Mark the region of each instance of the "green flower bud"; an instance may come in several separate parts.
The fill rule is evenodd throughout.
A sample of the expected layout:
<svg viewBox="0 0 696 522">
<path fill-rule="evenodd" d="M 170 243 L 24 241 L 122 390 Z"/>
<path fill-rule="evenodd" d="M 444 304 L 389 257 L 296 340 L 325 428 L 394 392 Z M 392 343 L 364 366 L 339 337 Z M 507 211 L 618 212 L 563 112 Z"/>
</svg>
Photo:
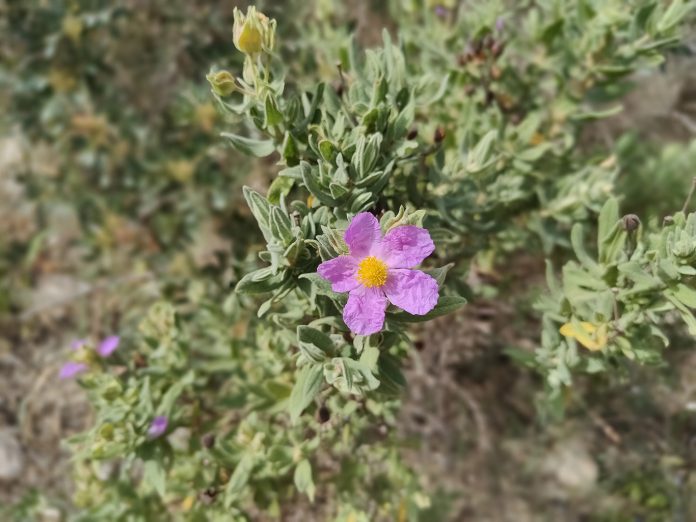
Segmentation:
<svg viewBox="0 0 696 522">
<path fill-rule="evenodd" d="M 114 439 L 114 426 L 110 423 L 105 423 L 100 427 L 99 432 L 100 437 L 105 440 L 110 441 Z"/>
<path fill-rule="evenodd" d="M 234 76 L 229 71 L 223 70 L 222 71 L 212 72 L 205 76 L 212 88 L 213 92 L 219 96 L 224 97 L 228 96 L 237 90 L 238 90 Z"/>
<path fill-rule="evenodd" d="M 242 52 L 249 55 L 257 54 L 263 51 L 269 52 L 273 49 L 275 37 L 276 20 L 270 20 L 263 14 L 259 12 L 253 6 L 248 8 L 245 16 L 239 9 L 235 8 L 234 13 L 233 39 L 236 47 Z"/>
<path fill-rule="evenodd" d="M 101 390 L 101 395 L 104 399 L 108 401 L 112 401 L 119 397 L 123 391 L 123 388 L 119 381 L 115 379 L 111 379 Z"/>
</svg>

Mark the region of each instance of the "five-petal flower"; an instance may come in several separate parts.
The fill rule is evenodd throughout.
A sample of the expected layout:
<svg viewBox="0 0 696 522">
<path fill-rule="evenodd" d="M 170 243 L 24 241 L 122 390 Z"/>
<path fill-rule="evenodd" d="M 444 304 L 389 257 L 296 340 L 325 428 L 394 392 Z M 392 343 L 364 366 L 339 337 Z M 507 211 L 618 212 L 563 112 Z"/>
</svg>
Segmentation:
<svg viewBox="0 0 696 522">
<path fill-rule="evenodd" d="M 395 227 L 382 236 L 379 222 L 372 214 L 366 212 L 355 215 L 345 232 L 344 237 L 350 253 L 321 263 L 317 271 L 322 277 L 330 281 L 335 292 L 350 292 L 343 314 L 344 323 L 355 333 L 361 335 L 369 335 L 382 330 L 386 307 L 389 302 L 411 314 L 424 315 L 434 308 L 438 300 L 438 285 L 435 279 L 428 275 L 412 268 L 419 264 L 434 251 L 434 244 L 427 230 L 413 225 L 406 225 Z"/>
</svg>

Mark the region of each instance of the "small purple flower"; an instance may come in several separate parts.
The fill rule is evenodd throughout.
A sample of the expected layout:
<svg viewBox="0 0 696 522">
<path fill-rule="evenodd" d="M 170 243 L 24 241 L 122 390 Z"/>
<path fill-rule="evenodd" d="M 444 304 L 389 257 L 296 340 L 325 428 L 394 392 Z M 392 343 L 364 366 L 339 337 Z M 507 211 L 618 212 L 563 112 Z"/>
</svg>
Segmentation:
<svg viewBox="0 0 696 522">
<path fill-rule="evenodd" d="M 447 16 L 448 12 L 447 8 L 442 5 L 436 5 L 434 9 L 435 14 L 440 17 L 444 17 L 443 18 Z"/>
<path fill-rule="evenodd" d="M 168 418 L 165 416 L 156 416 L 152 421 L 150 426 L 148 430 L 148 436 L 151 438 L 155 438 L 159 437 L 167 430 L 168 424 Z"/>
<path fill-rule="evenodd" d="M 498 17 L 495 23 L 495 28 L 498 33 L 502 32 L 504 28 L 505 22 L 503 17 Z"/>
<path fill-rule="evenodd" d="M 83 372 L 87 369 L 87 364 L 71 361 L 69 361 L 62 366 L 59 373 L 59 378 L 63 380 L 72 378 Z"/>
<path fill-rule="evenodd" d="M 98 354 L 102 357 L 109 357 L 117 348 L 120 342 L 120 336 L 111 335 L 113 336 L 106 337 L 100 344 L 97 350 Z"/>
<path fill-rule="evenodd" d="M 358 335 L 369 335 L 380 331 L 383 326 L 386 308 L 389 302 L 413 315 L 424 315 L 434 308 L 438 300 L 438 285 L 435 279 L 420 271 L 411 269 L 420 263 L 434 251 L 434 244 L 427 230 L 413 225 L 397 226 L 382 237 L 379 222 L 372 214 L 366 212 L 355 215 L 343 236 L 351 252 L 320 264 L 317 271 L 322 277 L 330 281 L 335 292 L 349 292 L 348 301 L 343 312 L 343 318 L 347 326 Z"/>
<path fill-rule="evenodd" d="M 74 339 L 70 344 L 70 348 L 73 350 L 78 350 L 87 344 L 88 344 L 88 340 L 86 339 Z"/>
</svg>

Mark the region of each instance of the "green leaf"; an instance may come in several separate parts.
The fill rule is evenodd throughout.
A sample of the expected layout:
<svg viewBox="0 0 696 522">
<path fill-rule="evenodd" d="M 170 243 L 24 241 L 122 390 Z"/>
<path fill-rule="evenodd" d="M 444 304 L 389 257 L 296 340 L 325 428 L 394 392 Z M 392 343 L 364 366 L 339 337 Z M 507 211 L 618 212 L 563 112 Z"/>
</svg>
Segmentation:
<svg viewBox="0 0 696 522">
<path fill-rule="evenodd" d="M 325 361 L 328 357 L 332 356 L 335 348 L 334 344 L 330 337 L 321 331 L 311 327 L 302 325 L 297 328 L 298 345 L 302 353 L 310 360 L 317 363 Z"/>
<path fill-rule="evenodd" d="M 386 352 L 382 352 L 378 360 L 378 372 L 380 383 L 379 391 L 392 394 L 399 394 L 407 384 L 407 382 L 399 366 L 399 361 L 392 355 Z"/>
<path fill-rule="evenodd" d="M 302 413 L 311 403 L 320 390 L 323 382 L 323 369 L 321 364 L 313 364 L 302 367 L 297 375 L 297 379 L 293 387 L 288 404 L 289 413 L 293 422 L 297 420 Z"/>
<path fill-rule="evenodd" d="M 166 490 L 166 472 L 161 463 L 155 460 L 149 460 L 144 463 L 143 472 L 143 483 L 151 485 L 160 497 L 164 497 Z"/>
<path fill-rule="evenodd" d="M 627 235 L 619 220 L 619 208 L 617 198 L 610 198 L 603 206 L 600 212 L 598 223 L 599 226 L 597 239 L 598 247 L 598 259 L 600 263 L 608 263 L 618 260 L 625 246 Z"/>
<path fill-rule="evenodd" d="M 317 85 L 317 88 L 313 97 L 310 105 L 306 108 L 305 115 L 305 120 L 301 126 L 306 126 L 312 123 L 314 119 L 315 112 L 316 112 L 323 98 L 324 88 L 325 90 L 325 84 L 322 82 Z"/>
<path fill-rule="evenodd" d="M 360 179 L 371 173 L 376 164 L 382 141 L 382 135 L 379 133 L 375 133 L 365 142 L 361 141 L 360 144 L 364 144 L 363 147 L 359 147 L 355 154 L 359 154 L 358 159 L 357 168 Z"/>
<path fill-rule="evenodd" d="M 306 459 L 304 459 L 298 463 L 294 473 L 294 483 L 298 491 L 307 495 L 311 502 L 314 502 L 315 491 L 315 487 L 312 476 L 312 470 L 310 462 Z"/>
<path fill-rule="evenodd" d="M 576 223 L 571 230 L 571 244 L 578 261 L 593 274 L 597 274 L 601 272 L 599 265 L 593 260 L 585 250 L 584 241 L 583 228 L 580 223 Z"/>
<path fill-rule="evenodd" d="M 231 133 L 223 132 L 221 136 L 230 140 L 231 144 L 240 151 L 246 154 L 258 157 L 265 157 L 271 154 L 275 151 L 275 146 L 271 140 L 259 140 L 248 138 Z"/>
<path fill-rule="evenodd" d="M 612 196 L 604 204 L 600 212 L 598 220 L 598 248 L 601 248 L 601 243 L 609 234 L 619 219 L 619 209 L 618 200 Z"/>
<path fill-rule="evenodd" d="M 605 110 L 599 110 L 580 112 L 571 115 L 571 119 L 577 121 L 581 121 L 594 120 L 606 118 L 620 113 L 623 109 L 623 105 L 618 105 Z"/>
<path fill-rule="evenodd" d="M 454 263 L 450 263 L 442 267 L 424 270 L 422 271 L 434 278 L 437 282 L 439 286 L 443 286 L 446 276 L 449 271 L 454 265 Z"/>
<path fill-rule="evenodd" d="M 158 414 L 168 416 L 170 416 L 175 403 L 186 387 L 192 384 L 194 380 L 194 371 L 189 371 L 184 377 L 179 379 L 169 387 L 163 396 L 157 409 Z"/>
<path fill-rule="evenodd" d="M 225 488 L 224 505 L 225 508 L 229 509 L 235 501 L 239 499 L 242 492 L 248 483 L 254 464 L 254 457 L 250 454 L 245 454 L 241 459 L 235 468 Z"/>
<path fill-rule="evenodd" d="M 279 287 L 284 281 L 287 274 L 283 271 L 274 274 L 272 267 L 266 267 L 245 275 L 237 284 L 235 288 L 236 292 L 248 294 L 256 294 L 269 292 Z"/>
<path fill-rule="evenodd" d="M 413 315 L 406 312 L 388 313 L 387 316 L 388 319 L 396 322 L 404 322 L 408 323 L 417 322 L 423 322 L 444 315 L 448 314 L 462 307 L 468 301 L 464 298 L 459 296 L 444 296 L 439 299 L 438 303 L 434 309 L 424 315 Z"/>
<path fill-rule="evenodd" d="M 270 219 L 271 207 L 268 201 L 259 193 L 247 186 L 243 186 L 243 194 L 251 211 L 255 218 L 264 237 L 267 242 L 271 241 L 272 237 L 271 230 L 271 223 Z"/>
<path fill-rule="evenodd" d="M 278 125 L 283 122 L 283 117 L 282 113 L 278 110 L 277 105 L 271 94 L 269 93 L 266 98 L 265 103 L 265 126 L 266 128 Z"/>
<path fill-rule="evenodd" d="M 696 308 L 696 290 L 687 286 L 683 284 L 678 284 L 675 289 L 671 291 L 671 295 L 672 295 L 682 303 L 690 308 Z"/>
<path fill-rule="evenodd" d="M 299 160 L 299 152 L 296 140 L 291 133 L 287 132 L 285 134 L 284 141 L 282 147 L 282 156 L 285 160 L 288 165 L 292 167 L 298 164 Z"/>
<path fill-rule="evenodd" d="M 668 8 L 658 22 L 656 27 L 658 31 L 663 32 L 670 30 L 675 26 L 694 8 L 694 4 L 691 2 L 686 2 L 683 0 L 673 0 Z"/>
<path fill-rule="evenodd" d="M 268 202 L 274 205 L 278 205 L 280 202 L 280 197 L 288 195 L 294 185 L 295 181 L 292 177 L 283 176 L 279 176 L 274 179 L 269 188 L 267 196 Z"/>
<path fill-rule="evenodd" d="M 318 199 L 322 204 L 329 206 L 338 206 L 339 201 L 324 190 L 319 183 L 317 176 L 309 164 L 305 162 L 301 162 L 302 176 L 303 181 L 310 193 Z"/>
<path fill-rule="evenodd" d="M 474 148 L 474 149 L 470 151 L 467 158 L 466 167 L 467 171 L 474 173 L 480 172 L 490 165 L 496 158 L 491 158 L 491 151 L 493 144 L 497 139 L 498 131 L 494 129 L 485 134 Z"/>
<path fill-rule="evenodd" d="M 332 163 L 334 159 L 337 152 L 336 146 L 332 142 L 328 140 L 321 140 L 318 145 L 319 150 L 322 157 L 326 162 Z"/>
<path fill-rule="evenodd" d="M 274 237 L 287 247 L 294 239 L 292 232 L 292 224 L 288 215 L 278 207 L 275 206 L 271 208 L 271 229 Z"/>
</svg>

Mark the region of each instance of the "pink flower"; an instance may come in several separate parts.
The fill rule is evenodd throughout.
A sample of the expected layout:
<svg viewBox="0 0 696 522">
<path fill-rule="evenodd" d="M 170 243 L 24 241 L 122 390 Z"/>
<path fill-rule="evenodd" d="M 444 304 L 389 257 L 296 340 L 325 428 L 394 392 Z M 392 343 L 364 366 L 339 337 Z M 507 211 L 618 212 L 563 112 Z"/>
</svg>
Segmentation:
<svg viewBox="0 0 696 522">
<path fill-rule="evenodd" d="M 389 302 L 411 314 L 424 315 L 434 308 L 438 300 L 438 285 L 435 279 L 420 271 L 410 269 L 420 263 L 434 251 L 434 245 L 427 230 L 416 226 L 409 225 L 393 228 L 382 238 L 379 222 L 372 214 L 366 212 L 355 215 L 343 236 L 351 254 L 340 256 L 320 264 L 317 271 L 321 276 L 331 282 L 334 292 L 349 292 L 349 297 L 343 313 L 343 319 L 351 331 L 360 335 L 369 335 L 382 330 L 386 307 Z"/>
<path fill-rule="evenodd" d="M 69 361 L 61 367 L 59 374 L 59 379 L 69 379 L 75 377 L 88 369 L 88 364 L 74 361 Z M 101 341 L 96 351 L 102 358 L 106 358 L 112 355 L 117 348 L 120 342 L 120 337 L 115 335 L 107 337 Z M 89 345 L 88 339 L 76 339 L 70 343 L 70 347 L 73 351 L 77 351 Z"/>
<path fill-rule="evenodd" d="M 75 351 L 78 350 L 84 346 L 88 344 L 89 341 L 86 339 L 74 339 L 70 344 L 70 348 Z"/>
<path fill-rule="evenodd" d="M 152 421 L 150 426 L 148 430 L 148 436 L 151 438 L 156 438 L 162 435 L 167 430 L 168 424 L 168 418 L 165 416 L 156 416 Z"/>
<path fill-rule="evenodd" d="M 87 365 L 83 363 L 75 362 L 71 361 L 64 364 L 61 368 L 59 373 L 59 377 L 61 380 L 70 379 L 85 371 L 87 369 Z"/>
<path fill-rule="evenodd" d="M 120 337 L 115 335 L 110 336 L 102 340 L 97 350 L 98 354 L 102 357 L 109 357 L 117 348 L 120 342 Z"/>
</svg>

